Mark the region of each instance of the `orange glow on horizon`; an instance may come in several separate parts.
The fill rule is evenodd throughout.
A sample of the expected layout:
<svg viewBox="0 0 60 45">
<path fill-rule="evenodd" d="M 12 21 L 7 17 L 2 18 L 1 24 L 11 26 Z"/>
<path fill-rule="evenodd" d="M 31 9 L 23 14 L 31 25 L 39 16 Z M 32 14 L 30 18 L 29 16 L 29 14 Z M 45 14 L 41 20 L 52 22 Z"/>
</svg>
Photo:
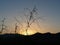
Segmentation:
<svg viewBox="0 0 60 45">
<path fill-rule="evenodd" d="M 39 28 L 37 27 L 36 23 L 33 23 L 28 29 L 26 33 L 26 25 L 27 24 L 23 23 L 23 28 L 20 30 L 19 28 L 18 34 L 27 35 L 32 35 L 36 33 L 37 33 Z"/>
<path fill-rule="evenodd" d="M 18 33 L 23 35 L 32 35 L 36 33 L 36 32 L 37 31 L 33 30 L 28 29 L 26 33 L 26 30 L 20 30 Z M 28 33 L 29 34 L 27 34 L 27 33 Z"/>
</svg>

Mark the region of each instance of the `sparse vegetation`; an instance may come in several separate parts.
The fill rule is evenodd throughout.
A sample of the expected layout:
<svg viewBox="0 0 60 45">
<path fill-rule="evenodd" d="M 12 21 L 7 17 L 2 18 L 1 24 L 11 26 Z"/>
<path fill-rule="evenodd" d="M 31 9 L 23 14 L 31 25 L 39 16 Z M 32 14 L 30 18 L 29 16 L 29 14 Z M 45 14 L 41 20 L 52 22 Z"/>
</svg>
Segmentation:
<svg viewBox="0 0 60 45">
<path fill-rule="evenodd" d="M 6 32 L 7 28 L 7 25 L 6 27 L 5 22 L 6 18 L 2 18 L 4 19 L 0 22 L 2 22 L 1 27 L 0 34 L 3 33 L 4 29 Z"/>
</svg>

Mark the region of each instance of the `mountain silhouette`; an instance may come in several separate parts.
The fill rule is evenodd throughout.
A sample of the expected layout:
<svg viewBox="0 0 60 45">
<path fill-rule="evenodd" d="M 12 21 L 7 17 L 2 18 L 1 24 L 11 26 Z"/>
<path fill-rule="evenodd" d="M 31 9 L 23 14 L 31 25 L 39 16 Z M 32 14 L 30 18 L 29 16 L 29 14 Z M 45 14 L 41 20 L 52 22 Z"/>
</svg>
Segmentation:
<svg viewBox="0 0 60 45">
<path fill-rule="evenodd" d="M 24 45 L 30 45 L 37 44 L 35 45 L 46 44 L 58 44 L 56 45 L 60 44 L 60 33 L 53 34 L 49 33 L 43 33 L 45 34 L 37 33 L 33 35 L 28 35 L 26 36 L 18 34 L 0 34 L 0 44 L 14 44 L 21 45 L 19 44 Z"/>
</svg>

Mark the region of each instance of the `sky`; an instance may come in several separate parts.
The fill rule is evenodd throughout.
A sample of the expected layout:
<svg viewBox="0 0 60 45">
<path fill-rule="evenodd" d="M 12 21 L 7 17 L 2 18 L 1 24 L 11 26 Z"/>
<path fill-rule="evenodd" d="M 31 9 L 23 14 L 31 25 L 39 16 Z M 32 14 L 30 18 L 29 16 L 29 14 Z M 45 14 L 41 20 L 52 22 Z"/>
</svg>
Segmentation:
<svg viewBox="0 0 60 45">
<path fill-rule="evenodd" d="M 36 4 L 36 8 L 38 9 L 37 12 L 38 10 L 38 14 L 35 16 L 43 18 L 39 20 L 42 20 L 40 21 L 39 22 L 40 27 L 37 25 L 35 25 L 39 23 L 38 22 L 32 25 L 34 26 L 32 27 L 34 31 L 34 27 L 37 29 L 35 30 L 41 33 L 49 32 L 54 33 L 60 32 L 60 0 L 0 0 L 0 25 L 1 25 L 1 21 L 5 16 L 6 18 L 5 25 L 9 26 L 7 28 L 10 30 L 7 32 L 13 32 L 14 30 L 14 26 L 16 22 L 17 21 L 13 18 L 16 17 L 20 22 L 21 23 L 25 26 L 24 22 L 25 24 L 24 19 L 25 21 L 24 14 L 24 13 L 28 13 L 29 12 L 23 9 L 25 8 L 29 8 L 31 11 Z M 38 20 L 38 19 L 37 18 L 37 20 Z M 0 26 L 0 27 L 1 27 L 2 26 Z"/>
</svg>

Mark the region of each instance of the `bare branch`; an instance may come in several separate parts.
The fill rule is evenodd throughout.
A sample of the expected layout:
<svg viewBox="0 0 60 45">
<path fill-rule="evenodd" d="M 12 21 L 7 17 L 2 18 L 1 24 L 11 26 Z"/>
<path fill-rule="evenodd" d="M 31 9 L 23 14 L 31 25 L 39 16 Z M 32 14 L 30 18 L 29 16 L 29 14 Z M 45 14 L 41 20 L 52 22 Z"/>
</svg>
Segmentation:
<svg viewBox="0 0 60 45">
<path fill-rule="evenodd" d="M 0 33 L 2 33 L 4 29 L 5 31 L 7 27 L 5 24 L 4 24 L 6 19 L 5 17 L 2 21 L 2 26 L 1 24 L 2 27 L 0 31 Z"/>
</svg>

